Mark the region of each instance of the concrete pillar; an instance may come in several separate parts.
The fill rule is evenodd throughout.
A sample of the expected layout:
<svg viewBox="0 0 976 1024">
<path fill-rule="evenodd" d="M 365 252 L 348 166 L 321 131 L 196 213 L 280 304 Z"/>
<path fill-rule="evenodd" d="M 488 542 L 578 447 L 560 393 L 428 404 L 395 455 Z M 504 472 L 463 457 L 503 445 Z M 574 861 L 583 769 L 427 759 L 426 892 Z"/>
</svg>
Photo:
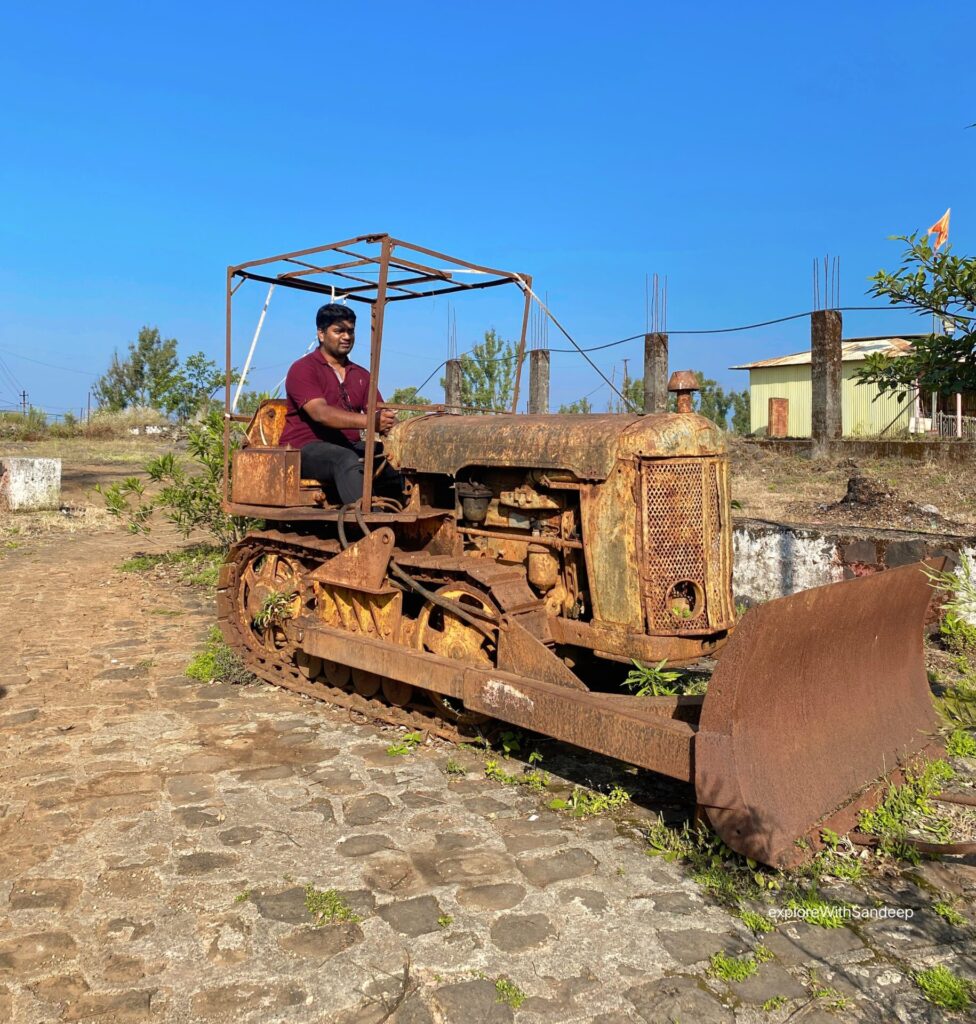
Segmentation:
<svg viewBox="0 0 976 1024">
<path fill-rule="evenodd" d="M 816 310 L 811 315 L 812 436 L 815 451 L 842 436 L 842 314 L 835 310 Z"/>
<path fill-rule="evenodd" d="M 528 408 L 528 414 L 546 414 L 549 410 L 550 352 L 543 349 L 534 349 L 529 352 L 530 370 Z"/>
<path fill-rule="evenodd" d="M 61 460 L 49 458 L 3 457 L 0 461 L 0 508 L 13 512 L 25 511 L 58 510 L 61 503 Z"/>
<path fill-rule="evenodd" d="M 665 412 L 667 408 L 668 356 L 668 334 L 656 332 L 645 334 L 644 343 L 643 413 Z"/>
<path fill-rule="evenodd" d="M 462 372 L 460 359 L 449 359 L 445 365 L 445 404 L 447 408 L 447 412 L 456 414 L 461 412 L 461 394 Z"/>
<path fill-rule="evenodd" d="M 783 438 L 788 437 L 789 400 L 785 398 L 770 397 L 768 401 L 767 436 L 771 438 Z"/>
</svg>

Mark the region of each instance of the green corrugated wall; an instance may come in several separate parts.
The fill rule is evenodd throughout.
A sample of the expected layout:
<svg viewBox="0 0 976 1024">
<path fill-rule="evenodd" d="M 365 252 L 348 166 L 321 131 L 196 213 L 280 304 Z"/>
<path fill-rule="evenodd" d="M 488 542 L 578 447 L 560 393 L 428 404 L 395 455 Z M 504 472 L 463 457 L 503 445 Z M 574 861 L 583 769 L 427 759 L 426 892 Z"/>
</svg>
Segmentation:
<svg viewBox="0 0 976 1024">
<path fill-rule="evenodd" d="M 811 433 L 811 365 L 799 365 L 764 367 L 750 370 L 751 428 L 753 433 L 765 435 L 767 430 L 769 397 L 786 398 L 789 402 L 788 432 L 791 437 L 809 437 Z M 910 398 L 900 403 L 891 394 L 876 399 L 878 391 L 875 385 L 856 385 L 854 373 L 863 362 L 843 362 L 842 387 L 842 422 L 844 436 L 897 436 L 906 432 L 912 411 Z"/>
</svg>

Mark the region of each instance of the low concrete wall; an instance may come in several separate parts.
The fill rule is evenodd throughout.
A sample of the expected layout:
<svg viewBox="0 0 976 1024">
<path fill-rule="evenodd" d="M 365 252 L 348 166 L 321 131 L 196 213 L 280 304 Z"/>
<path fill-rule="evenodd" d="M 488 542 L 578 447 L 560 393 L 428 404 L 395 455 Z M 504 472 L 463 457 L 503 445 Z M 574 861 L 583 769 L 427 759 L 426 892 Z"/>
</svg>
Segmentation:
<svg viewBox="0 0 976 1024">
<path fill-rule="evenodd" d="M 902 458 L 916 461 L 953 462 L 976 460 L 976 442 L 946 438 L 927 440 L 895 440 L 843 438 L 825 443 L 820 450 L 831 456 L 840 457 L 880 459 L 885 458 Z M 748 443 L 789 454 L 808 457 L 813 454 L 813 441 L 807 438 L 773 439 L 748 438 Z"/>
<path fill-rule="evenodd" d="M 0 457 L 0 507 L 10 511 L 28 511 L 57 510 L 61 504 L 61 460 L 48 458 Z"/>
<path fill-rule="evenodd" d="M 753 519 L 737 519 L 734 524 L 734 568 L 733 585 L 736 601 L 748 605 L 787 595 L 804 589 L 865 575 L 932 557 L 947 556 L 958 567 L 963 554 L 976 566 L 976 536 L 940 535 L 846 527 L 826 531 L 814 526 L 792 525 Z"/>
</svg>

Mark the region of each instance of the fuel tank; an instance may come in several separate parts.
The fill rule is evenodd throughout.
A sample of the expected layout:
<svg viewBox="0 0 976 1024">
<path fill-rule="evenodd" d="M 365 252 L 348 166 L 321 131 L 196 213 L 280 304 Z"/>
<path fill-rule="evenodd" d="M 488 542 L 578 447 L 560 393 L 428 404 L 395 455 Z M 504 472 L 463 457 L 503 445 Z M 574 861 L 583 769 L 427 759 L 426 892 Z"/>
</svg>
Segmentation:
<svg viewBox="0 0 976 1024">
<path fill-rule="evenodd" d="M 569 471 L 582 481 L 604 482 L 618 460 L 712 456 L 725 454 L 724 434 L 713 422 L 697 414 L 662 413 L 643 415 L 626 414 L 510 415 L 504 414 L 470 415 L 429 414 L 412 418 L 398 424 L 385 439 L 385 452 L 392 465 L 400 470 L 456 476 L 465 466 L 523 467 Z"/>
</svg>

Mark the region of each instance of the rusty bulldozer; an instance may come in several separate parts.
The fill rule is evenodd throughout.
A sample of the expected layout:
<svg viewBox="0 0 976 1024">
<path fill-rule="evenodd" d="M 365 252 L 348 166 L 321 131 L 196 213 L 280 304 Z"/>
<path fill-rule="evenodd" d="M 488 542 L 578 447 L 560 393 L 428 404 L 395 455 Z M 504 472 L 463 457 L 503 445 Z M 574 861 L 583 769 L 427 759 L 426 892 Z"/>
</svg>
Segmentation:
<svg viewBox="0 0 976 1024">
<path fill-rule="evenodd" d="M 721 429 L 691 410 L 691 382 L 676 374 L 677 412 L 642 415 L 516 415 L 518 379 L 511 413 L 465 415 L 428 405 L 393 428 L 381 453 L 372 427 L 366 434 L 365 494 L 359 505 L 339 506 L 317 481 L 301 480 L 299 452 L 279 445 L 286 403 L 266 401 L 251 419 L 234 414 L 228 383 L 225 510 L 266 522 L 233 548 L 219 578 L 218 611 L 223 636 L 259 677 L 381 720 L 456 738 L 500 720 L 693 784 L 701 811 L 730 848 L 771 866 L 795 866 L 817 847 L 822 829 L 847 832 L 884 782 L 912 759 L 940 749 L 923 658 L 922 625 L 932 589 L 918 565 L 802 592 L 752 609 L 737 623 L 731 590 L 732 542 L 728 461 Z M 530 277 L 468 263 L 382 235 L 372 235 L 228 269 L 227 361 L 231 366 L 231 296 L 245 279 L 369 303 L 371 309 L 370 370 L 377 381 L 385 310 L 393 301 L 513 283 L 524 293 L 520 366 L 532 293 Z M 706 696 L 635 697 L 619 686 L 633 660 L 687 667 L 705 656 L 718 658 Z M 403 475 L 403 500 L 373 497 L 373 478 L 382 458 Z M 231 456 L 230 423 L 247 422 L 247 443 Z M 368 413 L 379 406 L 373 386 Z"/>
</svg>

